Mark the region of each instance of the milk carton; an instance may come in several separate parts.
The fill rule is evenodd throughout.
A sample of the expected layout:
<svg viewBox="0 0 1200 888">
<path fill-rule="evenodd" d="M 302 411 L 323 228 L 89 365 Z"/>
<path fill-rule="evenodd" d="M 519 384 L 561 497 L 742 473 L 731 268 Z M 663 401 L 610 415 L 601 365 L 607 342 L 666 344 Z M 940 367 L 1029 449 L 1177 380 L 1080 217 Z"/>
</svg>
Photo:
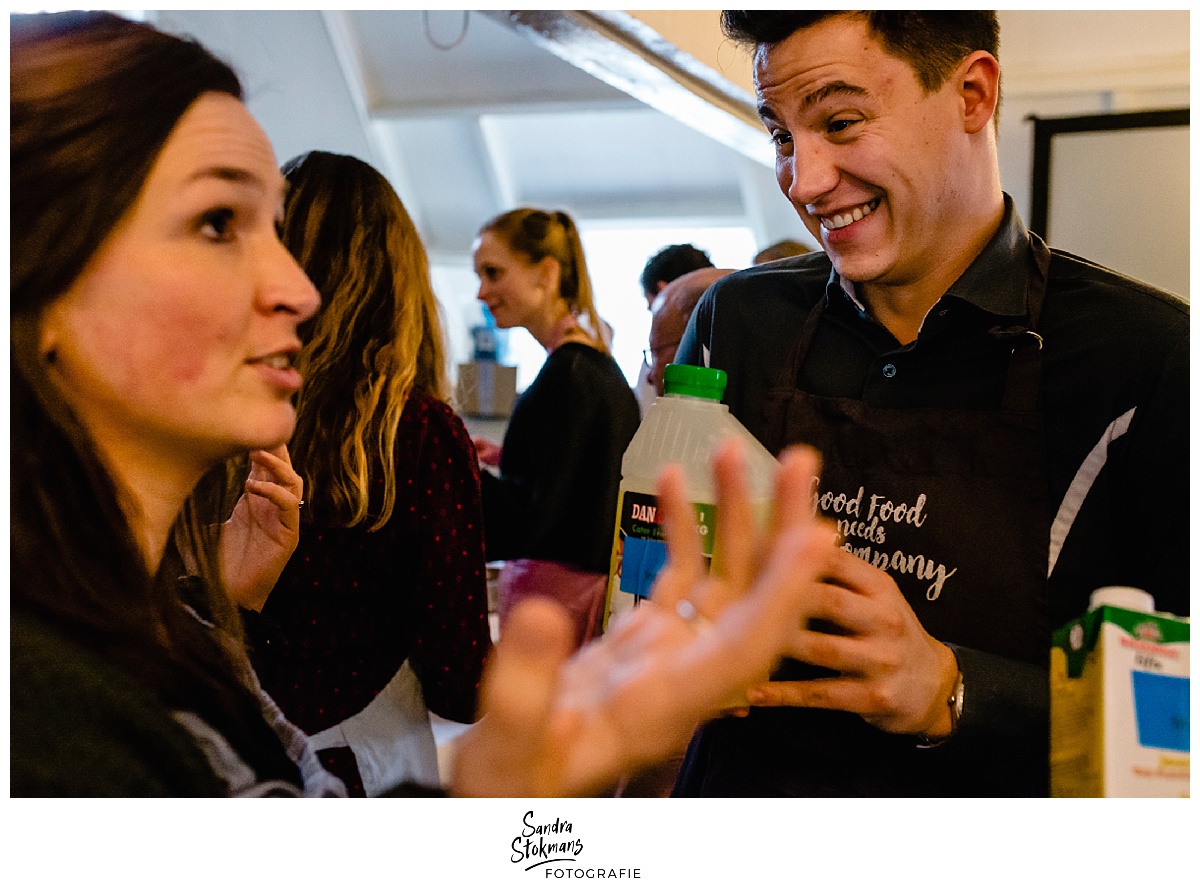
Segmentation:
<svg viewBox="0 0 1200 888">
<path fill-rule="evenodd" d="M 1088 613 L 1058 629 L 1053 636 L 1051 652 L 1051 795 L 1063 797 L 1187 797 L 1190 793 L 1189 620 L 1154 611 L 1153 598 L 1143 591 L 1124 587 L 1106 587 L 1093 593 Z"/>
</svg>

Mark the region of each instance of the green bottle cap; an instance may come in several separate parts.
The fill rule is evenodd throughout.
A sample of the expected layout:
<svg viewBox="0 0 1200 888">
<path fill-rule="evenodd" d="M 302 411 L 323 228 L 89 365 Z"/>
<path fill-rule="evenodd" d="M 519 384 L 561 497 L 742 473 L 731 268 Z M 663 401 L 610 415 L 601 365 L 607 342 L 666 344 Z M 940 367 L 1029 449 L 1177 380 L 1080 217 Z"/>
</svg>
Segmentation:
<svg viewBox="0 0 1200 888">
<path fill-rule="evenodd" d="M 667 364 L 664 373 L 664 390 L 666 395 L 682 395 L 720 401 L 723 396 L 727 382 L 727 374 L 723 370 L 683 364 Z"/>
</svg>

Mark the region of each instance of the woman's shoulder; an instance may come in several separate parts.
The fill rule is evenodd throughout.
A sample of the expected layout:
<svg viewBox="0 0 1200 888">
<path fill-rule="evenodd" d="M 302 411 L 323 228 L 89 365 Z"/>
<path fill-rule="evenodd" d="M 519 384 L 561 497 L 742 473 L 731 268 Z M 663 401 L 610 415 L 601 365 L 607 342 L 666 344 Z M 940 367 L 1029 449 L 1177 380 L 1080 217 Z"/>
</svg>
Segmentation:
<svg viewBox="0 0 1200 888">
<path fill-rule="evenodd" d="M 605 404 L 609 412 L 615 410 L 624 411 L 633 416 L 641 416 L 632 387 L 614 357 L 591 346 L 580 343 L 567 343 L 555 350 L 547 361 L 546 370 L 559 376 L 561 384 L 576 390 L 586 390 L 588 403 L 598 405 Z"/>
<path fill-rule="evenodd" d="M 549 368 L 558 368 L 560 372 L 596 377 L 615 378 L 614 374 L 623 380 L 624 376 L 618 364 L 612 356 L 591 345 L 580 342 L 567 342 L 557 348 L 548 356 L 545 366 Z"/>
<path fill-rule="evenodd" d="M 440 430 L 446 430 L 465 433 L 465 425 L 462 419 L 447 402 L 423 390 L 414 389 L 409 395 L 402 416 L 402 422 Z"/>
<path fill-rule="evenodd" d="M 192 737 L 148 688 L 115 664 L 77 642 L 50 623 L 14 607 L 11 616 L 11 791 L 13 795 L 121 796 L 222 794 L 225 790 Z"/>
<path fill-rule="evenodd" d="M 396 443 L 397 451 L 402 453 L 411 448 L 414 442 L 444 450 L 465 452 L 474 461 L 474 445 L 463 420 L 447 402 L 423 390 L 414 390 L 409 396 L 402 417 Z"/>
</svg>

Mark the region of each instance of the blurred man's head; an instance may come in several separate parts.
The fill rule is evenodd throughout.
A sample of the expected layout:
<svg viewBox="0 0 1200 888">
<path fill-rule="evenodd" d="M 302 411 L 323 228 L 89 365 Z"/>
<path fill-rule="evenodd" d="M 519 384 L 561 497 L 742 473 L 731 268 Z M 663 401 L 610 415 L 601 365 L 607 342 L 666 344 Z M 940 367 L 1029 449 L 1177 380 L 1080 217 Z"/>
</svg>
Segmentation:
<svg viewBox="0 0 1200 888">
<path fill-rule="evenodd" d="M 774 243 L 760 250 L 753 258 L 753 264 L 757 265 L 784 258 L 802 255 L 812 252 L 812 248 L 799 241 L 791 239 L 785 239 Z"/>
<path fill-rule="evenodd" d="M 658 306 L 653 316 L 650 334 L 650 345 L 646 357 L 651 369 L 648 378 L 660 397 L 663 393 L 663 374 L 667 365 L 672 362 L 697 302 L 712 283 L 730 273 L 733 269 L 719 269 L 710 267 L 689 272 L 675 279 L 663 288 Z"/>
<path fill-rule="evenodd" d="M 690 244 L 675 244 L 663 248 L 647 261 L 640 276 L 640 281 L 648 307 L 652 308 L 656 297 L 667 285 L 684 274 L 694 270 L 714 267 L 707 253 Z"/>
</svg>

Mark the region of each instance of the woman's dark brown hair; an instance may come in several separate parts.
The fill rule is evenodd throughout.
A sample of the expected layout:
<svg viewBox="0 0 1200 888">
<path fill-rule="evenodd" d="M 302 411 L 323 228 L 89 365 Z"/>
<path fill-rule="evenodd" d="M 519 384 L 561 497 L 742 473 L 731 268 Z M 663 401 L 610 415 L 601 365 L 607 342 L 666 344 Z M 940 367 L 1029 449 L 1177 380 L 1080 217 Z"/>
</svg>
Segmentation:
<svg viewBox="0 0 1200 888">
<path fill-rule="evenodd" d="M 223 732 L 253 765 L 278 774 L 281 765 L 261 733 L 269 730 L 249 693 L 237 611 L 223 592 L 216 569 L 216 526 L 224 508 L 225 466 L 217 466 L 196 490 L 176 527 L 176 557 L 165 557 L 159 575 L 151 577 L 120 503 L 118 490 L 82 423 L 58 395 L 38 346 L 38 332 L 45 309 L 66 291 L 134 203 L 165 142 L 186 110 L 205 92 L 243 97 L 237 74 L 199 45 L 109 13 L 13 15 L 10 20 L 11 228 L 11 604 L 113 660 L 146 684 L 171 708 L 195 711 Z M 184 557 L 201 582 L 179 583 Z M 194 600 L 183 601 L 181 589 L 199 590 Z M 199 611 L 215 630 L 195 618 Z"/>
</svg>

